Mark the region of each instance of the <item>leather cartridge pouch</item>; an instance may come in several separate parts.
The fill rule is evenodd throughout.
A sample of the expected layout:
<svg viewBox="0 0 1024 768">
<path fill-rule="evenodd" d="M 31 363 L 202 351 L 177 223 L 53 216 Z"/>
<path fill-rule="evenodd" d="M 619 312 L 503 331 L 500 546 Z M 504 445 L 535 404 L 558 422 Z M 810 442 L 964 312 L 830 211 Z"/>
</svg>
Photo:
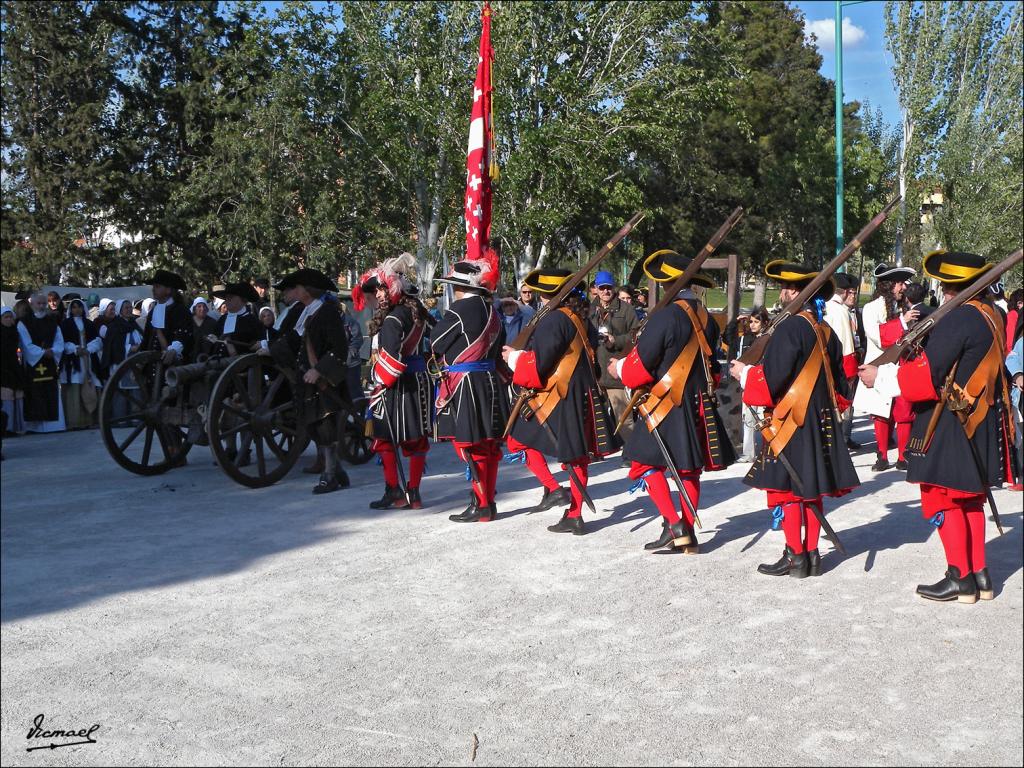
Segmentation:
<svg viewBox="0 0 1024 768">
<path fill-rule="evenodd" d="M 1001 391 L 997 393 L 997 380 L 1005 359 L 1003 344 L 1005 336 L 1002 319 L 990 306 L 976 300 L 972 300 L 965 303 L 977 310 L 985 320 L 993 335 L 989 350 L 963 387 L 953 384 L 959 401 L 966 402 L 972 408 L 965 422 L 965 428 L 968 438 L 973 438 L 978 427 L 983 421 L 999 396 L 1004 402 L 1007 412 L 1010 412 L 1009 395 L 1005 380 Z"/>
</svg>

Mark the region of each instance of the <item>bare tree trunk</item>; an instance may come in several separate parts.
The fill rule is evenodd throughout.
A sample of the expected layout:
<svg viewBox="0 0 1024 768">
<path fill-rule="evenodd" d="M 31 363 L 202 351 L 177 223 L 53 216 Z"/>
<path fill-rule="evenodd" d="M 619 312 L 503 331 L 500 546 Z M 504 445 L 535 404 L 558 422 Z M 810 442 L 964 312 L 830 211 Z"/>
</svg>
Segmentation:
<svg viewBox="0 0 1024 768">
<path fill-rule="evenodd" d="M 753 301 L 753 306 L 764 306 L 767 283 L 767 279 L 760 275 L 755 281 Z"/>
</svg>

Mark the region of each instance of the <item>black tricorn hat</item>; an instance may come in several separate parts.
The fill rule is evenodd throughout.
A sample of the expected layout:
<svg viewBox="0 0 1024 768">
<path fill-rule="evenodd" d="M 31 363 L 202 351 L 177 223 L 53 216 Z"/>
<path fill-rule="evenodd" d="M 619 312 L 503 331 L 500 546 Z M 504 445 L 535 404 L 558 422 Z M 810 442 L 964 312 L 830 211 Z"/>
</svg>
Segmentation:
<svg viewBox="0 0 1024 768">
<path fill-rule="evenodd" d="M 657 283 L 666 283 L 674 280 L 683 274 L 686 269 L 692 262 L 692 257 L 681 255 L 674 251 L 667 249 L 662 249 L 651 254 L 644 260 L 643 267 L 644 273 Z M 714 278 L 702 271 L 698 271 L 690 281 L 690 285 L 697 285 L 712 289 L 715 285 Z"/>
<path fill-rule="evenodd" d="M 764 269 L 765 275 L 771 279 L 781 283 L 791 283 L 802 287 L 815 278 L 820 272 L 810 265 L 788 262 L 782 259 L 777 259 L 767 263 Z M 821 286 L 815 297 L 829 299 L 835 292 L 835 286 L 832 277 Z"/>
<path fill-rule="evenodd" d="M 235 283 L 228 282 L 222 289 L 213 291 L 212 295 L 219 298 L 225 298 L 226 296 L 233 295 L 241 297 L 245 302 L 257 302 L 260 298 L 254 287 L 248 283 L 243 282 Z"/>
<path fill-rule="evenodd" d="M 835 273 L 833 276 L 833 281 L 836 286 L 836 290 L 850 290 L 858 288 L 858 279 L 851 274 L 843 272 L 845 273 Z"/>
<path fill-rule="evenodd" d="M 153 275 L 148 281 L 148 285 L 162 285 L 175 290 L 186 290 L 186 285 L 182 277 L 175 273 L 162 269 L 157 269 Z"/>
<path fill-rule="evenodd" d="M 923 260 L 923 270 L 926 275 L 941 282 L 951 284 L 964 284 L 972 281 L 979 276 L 991 269 L 993 265 L 985 261 L 984 257 L 979 255 L 965 252 L 949 252 L 942 250 L 936 250 L 926 255 Z"/>
<path fill-rule="evenodd" d="M 335 291 L 339 288 L 334 281 L 318 270 L 310 268 L 302 268 L 286 276 L 279 281 L 278 286 L 283 286 L 287 288 L 298 286 L 300 285 L 309 288 L 313 288 L 328 291 Z"/>
<path fill-rule="evenodd" d="M 909 268 L 887 263 L 880 263 L 874 269 L 873 274 L 876 279 L 895 281 L 910 281 L 915 275 L 914 270 Z"/>
<path fill-rule="evenodd" d="M 539 268 L 530 272 L 522 281 L 522 285 L 528 286 L 534 290 L 546 294 L 556 293 L 573 273 L 569 270 L 564 268 Z"/>
</svg>

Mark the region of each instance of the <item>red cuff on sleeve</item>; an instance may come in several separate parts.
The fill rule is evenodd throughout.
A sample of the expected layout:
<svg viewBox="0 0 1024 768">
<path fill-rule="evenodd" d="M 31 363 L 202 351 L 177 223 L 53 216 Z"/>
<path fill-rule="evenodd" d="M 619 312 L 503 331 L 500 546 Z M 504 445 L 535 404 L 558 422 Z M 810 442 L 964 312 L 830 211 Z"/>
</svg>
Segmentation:
<svg viewBox="0 0 1024 768">
<path fill-rule="evenodd" d="M 844 375 L 848 379 L 852 378 L 857 375 L 858 369 L 858 363 L 856 354 L 851 354 L 843 356 L 842 365 Z"/>
<path fill-rule="evenodd" d="M 939 399 L 932 380 L 932 373 L 926 356 L 924 352 L 912 360 L 903 362 L 898 369 L 897 378 L 902 396 L 909 402 L 921 402 L 934 401 Z"/>
<path fill-rule="evenodd" d="M 836 398 L 837 408 L 840 414 L 845 413 L 849 408 L 852 402 L 836 392 Z"/>
<path fill-rule="evenodd" d="M 633 389 L 653 383 L 655 380 L 651 373 L 646 370 L 635 348 L 625 358 L 622 365 L 622 374 L 621 379 L 623 384 L 627 387 Z"/>
<path fill-rule="evenodd" d="M 407 366 L 385 350 L 379 350 L 377 359 L 374 365 L 373 374 L 387 389 L 393 387 Z"/>
<path fill-rule="evenodd" d="M 758 365 L 749 368 L 746 379 L 746 384 L 743 393 L 743 401 L 746 405 L 767 407 L 775 405 L 765 378 L 762 366 Z"/>
<path fill-rule="evenodd" d="M 535 353 L 531 351 L 521 352 L 516 361 L 516 366 L 513 377 L 513 383 L 516 385 L 537 390 L 543 386 L 536 365 L 536 360 Z"/>
<path fill-rule="evenodd" d="M 882 349 L 887 348 L 892 346 L 898 342 L 905 332 L 902 322 L 899 317 L 879 325 L 879 332 Z"/>
<path fill-rule="evenodd" d="M 720 385 L 722 377 L 722 375 L 720 372 L 712 375 L 714 387 L 716 389 L 718 389 Z"/>
</svg>

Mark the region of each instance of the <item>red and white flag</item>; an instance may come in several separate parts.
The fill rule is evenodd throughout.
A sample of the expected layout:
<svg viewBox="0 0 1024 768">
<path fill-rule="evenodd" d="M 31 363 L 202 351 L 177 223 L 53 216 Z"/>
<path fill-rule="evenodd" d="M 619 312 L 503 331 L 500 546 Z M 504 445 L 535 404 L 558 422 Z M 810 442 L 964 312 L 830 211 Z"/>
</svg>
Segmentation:
<svg viewBox="0 0 1024 768">
<path fill-rule="evenodd" d="M 496 176 L 497 168 L 491 155 L 493 147 L 491 63 L 494 56 L 490 36 L 490 25 L 491 13 L 489 4 L 485 3 L 482 13 L 482 30 L 479 48 L 478 67 L 474 87 L 467 160 L 467 177 L 464 214 L 466 229 L 466 260 L 482 259 L 490 237 L 492 196 L 491 191 L 492 176 Z"/>
</svg>

